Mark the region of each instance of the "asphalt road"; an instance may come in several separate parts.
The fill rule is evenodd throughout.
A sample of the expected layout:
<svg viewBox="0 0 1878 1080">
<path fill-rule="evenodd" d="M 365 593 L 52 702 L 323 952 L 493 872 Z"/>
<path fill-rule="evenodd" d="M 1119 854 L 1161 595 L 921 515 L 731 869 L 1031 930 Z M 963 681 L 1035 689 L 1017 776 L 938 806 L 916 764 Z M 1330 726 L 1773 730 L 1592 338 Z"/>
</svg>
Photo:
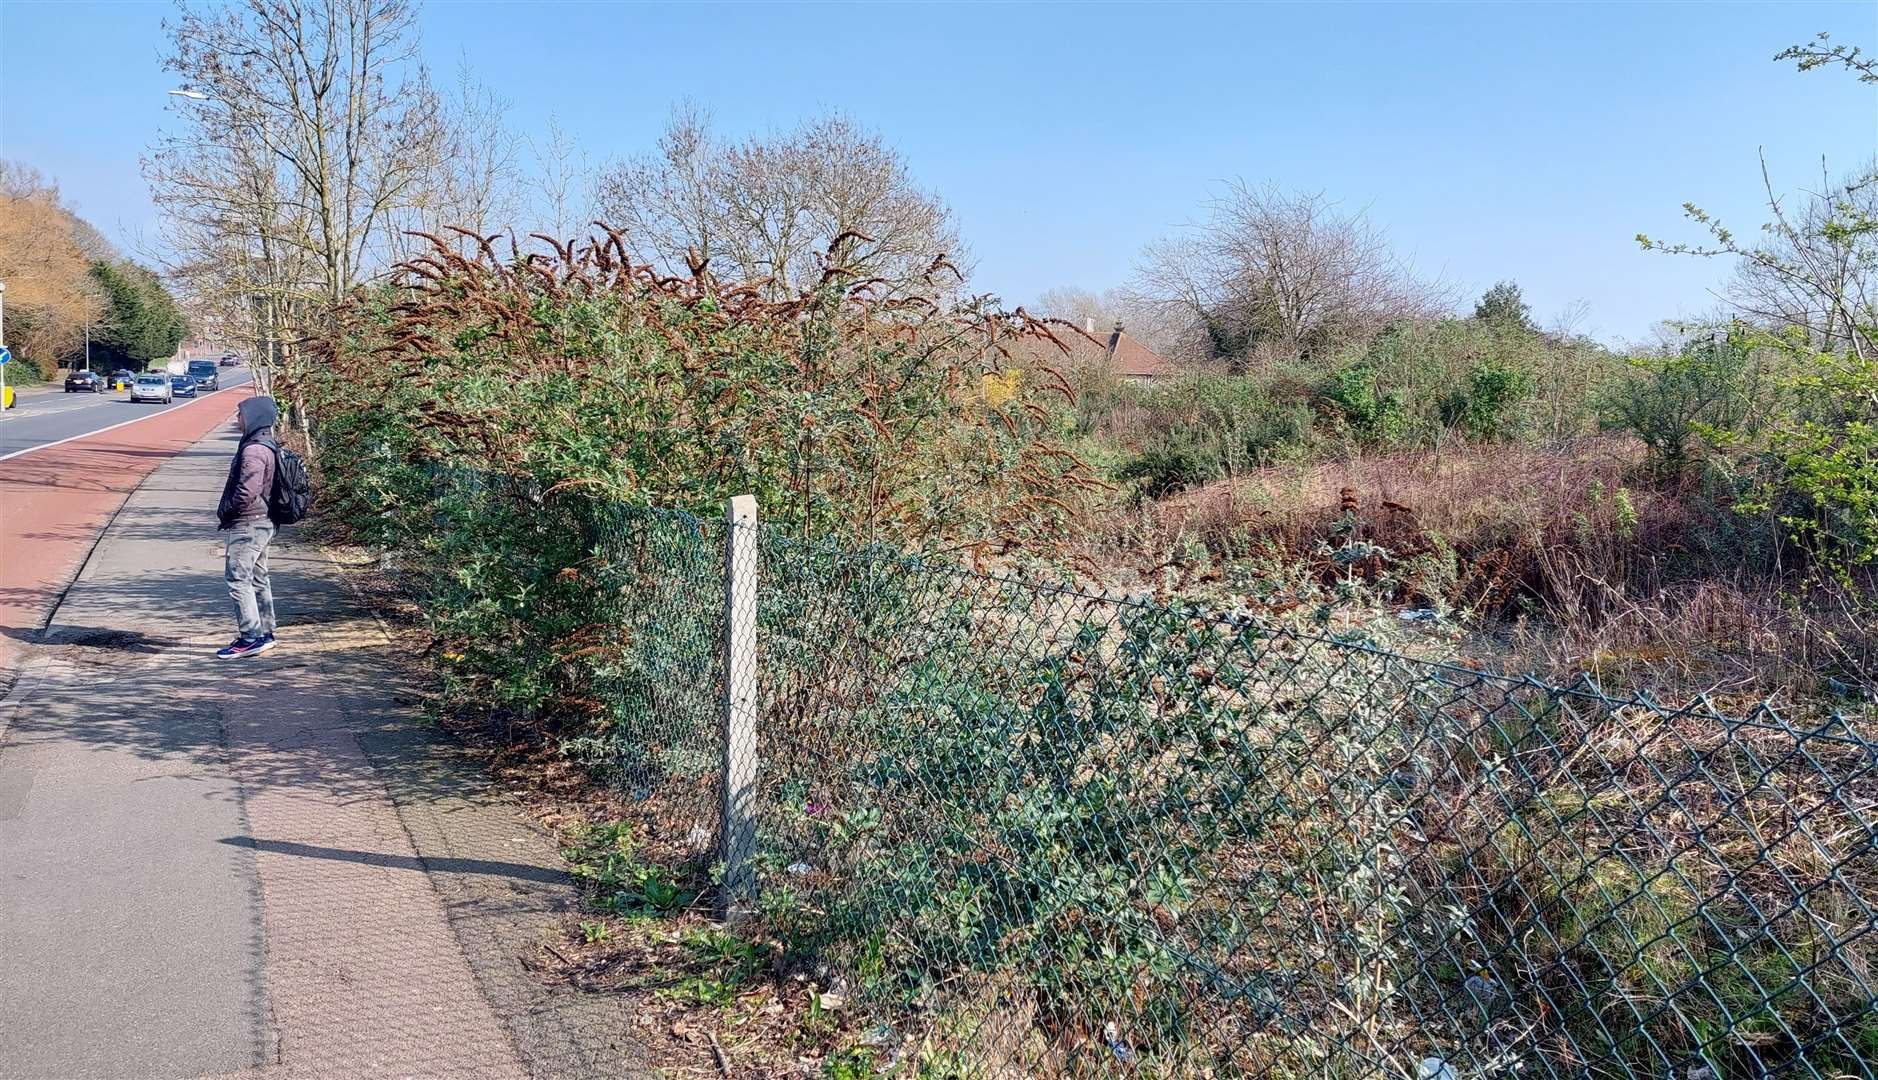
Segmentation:
<svg viewBox="0 0 1878 1080">
<path fill-rule="evenodd" d="M 56 388 L 50 392 L 28 391 L 18 395 L 16 407 L 0 414 L 0 462 L 44 445 L 78 437 L 176 409 L 210 394 L 204 393 L 197 399 L 177 397 L 171 405 L 129 402 L 128 391 L 114 391 L 103 394 L 64 393 Z M 246 367 L 220 370 L 221 393 L 251 382 L 252 375 Z"/>
</svg>

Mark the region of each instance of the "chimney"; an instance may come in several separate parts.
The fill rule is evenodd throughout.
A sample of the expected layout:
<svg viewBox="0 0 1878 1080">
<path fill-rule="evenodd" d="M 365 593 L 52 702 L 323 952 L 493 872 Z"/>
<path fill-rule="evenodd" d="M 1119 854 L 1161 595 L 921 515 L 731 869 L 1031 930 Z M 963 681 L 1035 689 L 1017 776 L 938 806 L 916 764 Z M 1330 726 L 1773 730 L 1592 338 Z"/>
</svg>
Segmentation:
<svg viewBox="0 0 1878 1080">
<path fill-rule="evenodd" d="M 1085 317 L 1083 331 L 1093 337 L 1095 324 L 1093 317 Z"/>
<path fill-rule="evenodd" d="M 1107 351 L 1112 359 L 1119 345 L 1119 342 L 1123 332 L 1123 323 L 1118 319 L 1114 324 L 1112 332 L 1107 345 Z"/>
</svg>

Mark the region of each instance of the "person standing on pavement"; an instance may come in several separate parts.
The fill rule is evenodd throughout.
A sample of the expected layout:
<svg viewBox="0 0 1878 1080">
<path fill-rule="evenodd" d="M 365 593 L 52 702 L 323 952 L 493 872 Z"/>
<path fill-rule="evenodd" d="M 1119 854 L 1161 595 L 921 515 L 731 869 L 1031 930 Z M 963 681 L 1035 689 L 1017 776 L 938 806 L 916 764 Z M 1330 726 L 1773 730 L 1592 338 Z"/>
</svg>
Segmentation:
<svg viewBox="0 0 1878 1080">
<path fill-rule="evenodd" d="M 275 611 L 269 577 L 267 550 L 277 530 L 269 515 L 269 499 L 278 465 L 272 430 L 279 416 L 275 399 L 265 395 L 242 400 L 238 407 L 239 424 L 243 435 L 230 467 L 218 509 L 219 529 L 229 532 L 225 552 L 225 578 L 237 612 L 238 638 L 215 654 L 218 658 L 229 659 L 258 654 L 274 647 Z"/>
</svg>

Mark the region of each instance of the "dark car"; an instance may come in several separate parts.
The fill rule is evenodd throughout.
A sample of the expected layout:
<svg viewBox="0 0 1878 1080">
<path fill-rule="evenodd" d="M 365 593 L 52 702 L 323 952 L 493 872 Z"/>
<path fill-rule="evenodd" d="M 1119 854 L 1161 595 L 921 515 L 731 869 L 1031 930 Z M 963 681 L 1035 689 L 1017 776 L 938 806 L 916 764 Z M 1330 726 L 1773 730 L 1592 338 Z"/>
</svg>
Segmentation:
<svg viewBox="0 0 1878 1080">
<path fill-rule="evenodd" d="M 190 360 L 187 364 L 187 375 L 191 378 L 203 389 L 213 391 L 219 389 L 219 375 L 217 365 L 214 361 L 204 360 Z"/>
<path fill-rule="evenodd" d="M 64 392 L 69 393 L 81 392 L 102 393 L 106 390 L 105 380 L 95 372 L 88 370 L 71 371 L 64 381 Z"/>
<path fill-rule="evenodd" d="M 119 369 L 110 373 L 107 380 L 107 387 L 117 389 L 124 389 L 129 387 L 135 378 L 135 373 L 127 369 Z"/>
<path fill-rule="evenodd" d="M 188 375 L 172 375 L 170 379 L 173 395 L 177 397 L 196 397 L 198 389 L 196 380 Z"/>
</svg>

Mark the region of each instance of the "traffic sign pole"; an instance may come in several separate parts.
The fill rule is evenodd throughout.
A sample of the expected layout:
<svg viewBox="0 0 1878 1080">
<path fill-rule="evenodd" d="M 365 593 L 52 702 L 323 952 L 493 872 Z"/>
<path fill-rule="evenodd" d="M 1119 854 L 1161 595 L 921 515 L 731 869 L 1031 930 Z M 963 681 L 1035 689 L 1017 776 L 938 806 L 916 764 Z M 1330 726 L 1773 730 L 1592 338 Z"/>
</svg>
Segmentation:
<svg viewBox="0 0 1878 1080">
<path fill-rule="evenodd" d="M 4 322 L 4 283 L 0 281 L 0 416 L 3 416 L 8 404 L 5 381 L 6 367 L 11 358 L 10 351 L 5 347 Z"/>
</svg>

